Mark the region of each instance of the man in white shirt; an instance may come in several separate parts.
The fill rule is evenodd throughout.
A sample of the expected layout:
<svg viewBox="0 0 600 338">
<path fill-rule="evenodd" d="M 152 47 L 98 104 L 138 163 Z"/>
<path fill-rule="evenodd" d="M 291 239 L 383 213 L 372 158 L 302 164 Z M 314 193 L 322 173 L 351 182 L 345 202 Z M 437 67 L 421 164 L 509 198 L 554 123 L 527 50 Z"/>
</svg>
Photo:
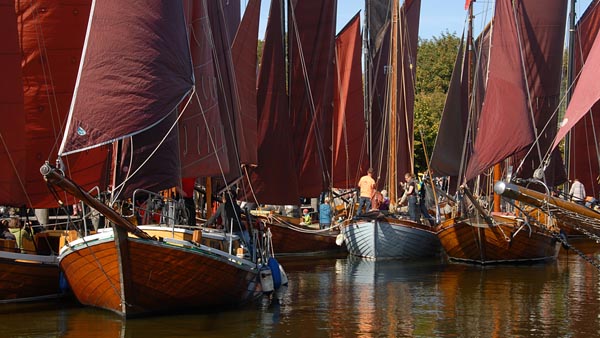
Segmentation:
<svg viewBox="0 0 600 338">
<path fill-rule="evenodd" d="M 571 197 L 571 201 L 581 204 L 584 204 L 585 196 L 586 198 L 585 188 L 583 184 L 576 178 L 575 178 L 572 185 L 570 190 L 569 193 Z"/>
</svg>

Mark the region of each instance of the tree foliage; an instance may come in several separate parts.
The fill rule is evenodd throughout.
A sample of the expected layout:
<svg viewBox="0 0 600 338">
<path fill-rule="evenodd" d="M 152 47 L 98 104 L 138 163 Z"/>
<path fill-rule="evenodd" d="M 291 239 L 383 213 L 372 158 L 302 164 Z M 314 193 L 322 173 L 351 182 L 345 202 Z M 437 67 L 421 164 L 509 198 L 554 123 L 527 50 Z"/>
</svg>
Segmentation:
<svg viewBox="0 0 600 338">
<path fill-rule="evenodd" d="M 436 138 L 455 60 L 457 56 L 460 39 L 456 34 L 446 32 L 437 37 L 429 39 L 419 39 L 417 59 L 414 118 L 415 158 L 415 171 L 420 172 L 427 170 L 427 163 L 425 157 L 425 150 L 430 158 Z M 421 140 L 421 132 L 425 143 L 425 148 Z"/>
</svg>

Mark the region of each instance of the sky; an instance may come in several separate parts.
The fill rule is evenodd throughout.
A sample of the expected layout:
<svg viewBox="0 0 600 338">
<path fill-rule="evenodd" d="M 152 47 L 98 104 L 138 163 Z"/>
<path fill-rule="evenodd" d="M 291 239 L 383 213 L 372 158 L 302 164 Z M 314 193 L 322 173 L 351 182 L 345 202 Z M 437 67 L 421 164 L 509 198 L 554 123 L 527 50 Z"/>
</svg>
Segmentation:
<svg viewBox="0 0 600 338">
<path fill-rule="evenodd" d="M 421 5 L 421 13 L 419 29 L 419 37 L 425 39 L 430 39 L 433 37 L 439 37 L 444 32 L 455 33 L 461 36 L 467 17 L 467 12 L 464 8 L 465 0 L 422 0 Z M 359 11 L 363 9 L 365 0 L 338 0 L 337 32 Z M 476 0 L 474 8 L 475 21 L 474 22 L 474 29 L 476 33 L 481 30 L 486 22 L 491 18 L 493 11 L 493 0 Z M 262 0 L 261 9 L 261 21 L 259 31 L 259 38 L 263 40 L 270 3 L 270 0 Z M 576 5 L 576 10 L 578 17 L 585 11 L 591 0 L 577 0 Z M 242 8 L 246 6 L 247 0 L 241 0 Z M 361 16 L 361 23 L 365 18 Z"/>
</svg>

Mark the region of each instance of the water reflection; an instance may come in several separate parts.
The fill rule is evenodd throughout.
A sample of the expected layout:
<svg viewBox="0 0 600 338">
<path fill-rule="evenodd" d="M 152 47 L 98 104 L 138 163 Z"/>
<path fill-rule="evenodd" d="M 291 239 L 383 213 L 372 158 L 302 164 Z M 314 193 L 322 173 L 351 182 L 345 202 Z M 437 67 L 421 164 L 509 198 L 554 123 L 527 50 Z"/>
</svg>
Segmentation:
<svg viewBox="0 0 600 338">
<path fill-rule="evenodd" d="M 400 261 L 370 261 L 351 258 L 303 259 L 296 258 L 284 262 L 291 283 L 278 300 L 265 298 L 260 302 L 244 308 L 225 312 L 155 317 L 125 321 L 110 312 L 81 307 L 71 303 L 57 302 L 32 305 L 0 305 L 0 332 L 7 337 L 292 337 L 421 337 L 600 336 L 600 300 L 598 270 L 574 254 L 562 252 L 557 263 L 522 266 L 500 266 L 482 267 L 448 263 L 438 260 L 404 262 Z M 590 243 L 582 247 L 596 259 L 600 259 L 598 245 Z"/>
</svg>

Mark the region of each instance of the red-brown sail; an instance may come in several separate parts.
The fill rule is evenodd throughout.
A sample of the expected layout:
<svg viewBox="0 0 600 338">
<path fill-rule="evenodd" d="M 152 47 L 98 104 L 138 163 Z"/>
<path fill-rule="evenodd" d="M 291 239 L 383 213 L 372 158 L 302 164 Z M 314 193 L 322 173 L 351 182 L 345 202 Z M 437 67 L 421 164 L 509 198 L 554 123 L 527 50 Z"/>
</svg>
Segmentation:
<svg viewBox="0 0 600 338">
<path fill-rule="evenodd" d="M 105 1 L 96 3 L 90 15 L 90 27 L 86 37 L 87 45 L 84 53 L 65 136 L 61 149 L 62 153 L 78 152 L 110 142 L 132 136 L 130 146 L 125 148 L 124 154 L 128 156 L 121 161 L 117 175 L 127 179 L 126 197 L 137 187 L 152 187 L 155 191 L 180 184 L 180 164 L 177 156 L 168 157 L 164 154 L 178 154 L 179 150 L 175 129 L 176 108 L 190 91 L 194 82 L 182 2 L 146 1 Z M 166 158 L 170 161 L 160 161 Z"/>
<path fill-rule="evenodd" d="M 465 174 L 465 179 L 468 180 L 483 172 L 484 170 L 530 145 L 534 140 L 532 125 L 527 100 L 524 72 L 521 60 L 517 28 L 511 0 L 497 0 L 496 5 L 494 23 L 491 40 L 492 48 L 490 56 L 489 75 L 484 104 L 478 124 L 478 130 L 475 140 L 474 150 Z"/>
<path fill-rule="evenodd" d="M 252 170 L 251 181 L 254 193 L 259 203 L 278 204 L 297 204 L 299 200 L 298 187 L 296 176 L 292 174 L 295 170 L 292 148 L 291 129 L 288 112 L 288 98 L 284 89 L 286 88 L 284 47 L 283 42 L 283 25 L 281 21 L 281 0 L 271 1 L 271 6 L 265 36 L 265 41 L 258 81 L 257 98 L 258 120 L 258 158 L 259 166 Z"/>
<path fill-rule="evenodd" d="M 15 9 L 17 14 L 22 63 L 24 106 L 27 122 L 25 132 L 22 136 L 27 150 L 26 168 L 22 173 L 27 183 L 25 187 L 27 199 L 22 202 L 30 207 L 44 208 L 55 207 L 59 204 L 48 191 L 46 183 L 39 173 L 39 166 L 45 161 L 55 161 L 73 93 L 87 26 L 91 0 L 79 0 L 77 1 L 62 1 L 42 2 L 20 1 L 15 2 Z M 96 186 L 104 187 L 107 183 L 106 178 L 105 161 L 107 149 L 99 148 L 95 150 L 62 158 L 67 165 L 67 173 L 80 182 L 85 190 Z M 73 199 L 64 194 L 60 198 L 67 204 L 73 203 Z"/>
<path fill-rule="evenodd" d="M 288 55 L 290 55 L 290 110 L 294 139 L 294 151 L 296 158 L 297 175 L 300 183 L 300 194 L 305 197 L 315 197 L 328 188 L 330 183 L 330 169 L 329 160 L 331 156 L 331 124 L 333 92 L 333 61 L 335 50 L 335 30 L 336 8 L 337 2 L 333 0 L 315 1 L 302 1 L 294 0 L 289 10 Z"/>
<path fill-rule="evenodd" d="M 207 1 L 208 16 L 211 25 L 209 33 L 212 44 L 211 48 L 214 56 L 216 76 L 217 76 L 216 88 L 222 122 L 225 130 L 226 154 L 228 158 L 229 166 L 227 170 L 223 169 L 220 177 L 224 176 L 227 181 L 233 180 L 241 176 L 239 157 L 235 130 L 239 114 L 239 96 L 237 92 L 231 53 L 231 42 L 228 31 L 224 8 L 224 3 L 221 1 Z"/>
<path fill-rule="evenodd" d="M 198 1 L 186 0 L 184 6 L 187 18 L 191 54 L 194 67 L 194 76 L 196 83 L 196 92 L 189 105 L 183 112 L 182 116 L 178 122 L 182 176 L 187 177 L 212 176 L 221 176 L 222 170 L 226 172 L 230 169 L 225 138 L 226 131 L 221 118 L 218 100 L 218 83 L 213 55 L 212 40 L 210 36 L 210 22 L 208 18 L 208 12 L 205 0 Z"/>
<path fill-rule="evenodd" d="M 1 0 L 0 5 L 0 39 L 0 62 L 3 74 L 0 78 L 0 115 L 4 121 L 0 125 L 0 173 L 0 205 L 22 205 L 27 199 L 24 188 L 26 178 L 21 174 L 25 172 L 26 165 L 25 161 L 26 155 L 25 142 L 22 141 L 25 130 L 26 117 L 24 112 L 23 99 L 23 87 L 21 71 L 21 59 L 14 0 Z"/>
<path fill-rule="evenodd" d="M 366 171 L 367 160 L 364 113 L 364 98 L 363 93 L 361 59 L 362 53 L 360 15 L 356 14 L 350 21 L 338 34 L 336 38 L 336 66 L 334 87 L 333 138 L 332 163 L 332 187 L 348 189 L 355 187 L 361 174 Z"/>
<path fill-rule="evenodd" d="M 416 64 L 421 0 L 406 0 L 400 8 L 399 17 L 398 47 L 397 60 L 398 68 L 395 74 L 398 84 L 396 100 L 397 109 L 395 118 L 398 128 L 396 138 L 397 149 L 395 154 L 396 160 L 396 176 L 401 177 L 407 172 L 413 172 L 413 126 L 414 104 L 414 83 L 416 72 Z M 377 169 L 381 178 L 387 177 L 387 159 L 389 155 L 388 143 L 389 135 L 386 126 L 390 125 L 386 104 L 388 90 L 387 85 L 389 73 L 390 59 L 390 27 L 388 24 L 386 33 L 380 48 L 375 56 L 372 82 L 369 96 L 371 97 L 371 117 L 373 150 L 373 167 Z M 379 189 L 383 188 L 384 178 L 379 183 Z"/>
<path fill-rule="evenodd" d="M 524 62 L 529 88 L 529 97 L 536 127 L 538 131 L 539 153 L 537 145 L 532 145 L 533 149 L 524 160 L 525 152 L 517 154 L 515 164 L 524 161 L 521 171 L 516 173 L 519 177 L 533 177 L 533 171 L 540 166 L 540 158 L 544 157 L 555 137 L 558 118 L 556 112 L 561 99 L 561 82 L 565 28 L 567 8 L 567 0 L 557 0 L 540 2 L 535 0 L 525 0 L 518 3 L 516 7 L 520 35 L 522 41 Z M 554 186 L 563 183 L 566 177 L 559 151 L 555 150 L 550 163 L 545 170 L 547 185 Z"/>
<path fill-rule="evenodd" d="M 578 178 L 584 185 L 588 195 L 597 196 L 600 191 L 598 176 L 600 172 L 600 160 L 597 131 L 600 124 L 600 104 L 591 101 L 591 106 L 586 109 L 578 122 L 574 121 L 572 116 L 565 116 L 572 127 L 570 134 L 569 161 L 569 170 L 570 178 Z M 588 60 L 594 62 L 591 56 L 592 47 L 600 43 L 596 42 L 600 28 L 600 1 L 593 0 L 577 24 L 575 33 L 574 64 L 573 74 L 578 74 L 582 71 L 582 67 L 587 67 Z M 570 114 L 583 101 L 573 102 L 576 98 L 572 96 L 573 107 L 568 107 Z M 554 144 L 555 148 L 566 133 L 562 128 Z M 588 84 L 581 88 L 591 90 L 593 87 Z M 593 100 L 592 96 L 587 97 L 583 92 L 581 96 Z M 596 86 L 597 81 L 592 80 Z M 579 81 L 576 86 L 579 87 Z"/>
<path fill-rule="evenodd" d="M 256 137 L 257 129 L 256 86 L 257 50 L 260 10 L 261 0 L 250 0 L 247 5 L 241 24 L 232 46 L 232 59 L 234 67 L 237 86 L 237 93 L 239 97 L 239 113 L 236 120 L 236 126 L 237 142 L 241 163 L 255 165 L 258 163 Z"/>
<path fill-rule="evenodd" d="M 193 86 L 192 66 L 189 60 L 189 43 L 186 39 L 186 28 L 181 4 L 153 0 L 141 2 L 104 1 L 96 2 L 93 10 L 90 14 L 90 27 L 86 40 L 87 45 L 84 52 L 71 112 L 60 153 L 65 154 L 85 150 L 139 133 L 152 127 L 170 115 Z"/>
<path fill-rule="evenodd" d="M 398 83 L 403 87 L 398 89 L 398 109 L 397 113 L 398 137 L 397 143 L 398 147 L 397 165 L 398 175 L 400 178 L 405 172 L 414 172 L 414 139 L 413 130 L 414 108 L 416 67 L 417 61 L 418 33 L 420 16 L 421 0 L 406 0 L 400 9 L 399 42 L 400 47 L 397 73 Z"/>
<path fill-rule="evenodd" d="M 461 159 L 463 155 L 464 139 L 466 135 L 467 122 L 469 110 L 468 107 L 468 73 L 469 61 L 468 55 L 464 53 L 464 40 L 461 40 L 450 83 L 436 141 L 431 158 L 430 167 L 436 175 L 457 177 L 460 176 Z"/>
</svg>

